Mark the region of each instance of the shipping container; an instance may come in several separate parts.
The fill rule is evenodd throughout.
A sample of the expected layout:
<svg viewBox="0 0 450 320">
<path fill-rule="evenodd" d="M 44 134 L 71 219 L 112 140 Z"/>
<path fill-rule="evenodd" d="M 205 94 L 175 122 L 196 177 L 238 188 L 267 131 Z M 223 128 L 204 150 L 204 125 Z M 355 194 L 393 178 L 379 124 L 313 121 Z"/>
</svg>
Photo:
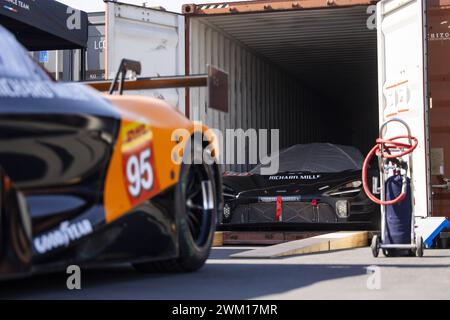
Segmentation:
<svg viewBox="0 0 450 320">
<path fill-rule="evenodd" d="M 416 215 L 449 215 L 446 209 L 450 203 L 450 196 L 444 177 L 450 177 L 450 130 L 449 124 L 450 96 L 447 84 L 450 78 L 450 63 L 446 62 L 450 48 L 448 1 L 428 1 L 428 14 L 423 0 L 382 0 L 376 11 L 377 1 L 349 0 L 313 0 L 281 1 L 252 1 L 210 4 L 188 4 L 183 6 L 183 15 L 113 2 L 107 2 L 107 74 L 111 77 L 123 57 L 139 60 L 143 63 L 143 76 L 205 73 L 208 65 L 214 65 L 229 73 L 229 109 L 227 113 L 209 107 L 206 87 L 173 91 L 171 97 L 179 109 L 192 119 L 202 121 L 211 127 L 223 130 L 230 128 L 280 129 L 280 147 L 286 147 L 296 143 L 327 142 L 357 146 L 364 154 L 374 145 L 380 124 L 393 115 L 385 113 L 391 106 L 395 108 L 395 116 L 405 118 L 421 142 L 414 154 L 414 184 L 416 199 Z M 248 171 L 253 164 L 236 165 L 226 164 L 225 170 Z M 411 109 L 400 110 L 403 94 Z"/>
<path fill-rule="evenodd" d="M 336 15 L 317 10 L 300 10 L 260 13 L 249 18 L 246 14 L 216 16 L 182 15 L 129 5 L 110 2 L 107 7 L 107 72 L 111 79 L 123 56 L 143 62 L 143 76 L 205 73 L 208 65 L 214 65 L 229 73 L 230 87 L 229 98 L 230 104 L 228 113 L 209 108 L 206 88 L 190 89 L 187 95 L 183 90 L 178 90 L 178 107 L 192 119 L 202 121 L 211 127 L 222 130 L 230 128 L 280 129 L 280 148 L 298 143 L 328 142 L 357 145 L 364 152 L 374 140 L 378 125 L 368 126 L 360 121 L 351 121 L 356 118 L 377 119 L 376 30 L 367 30 L 365 26 L 367 17 L 366 6 L 344 7 Z M 231 30 L 232 25 L 247 32 L 260 45 L 251 45 Z M 226 170 L 247 171 L 250 165 L 225 165 Z M 367 94 L 366 107 L 352 108 L 356 101 Z M 341 45 L 337 43 L 336 34 L 343 40 L 348 34 L 353 35 Z M 307 52 L 301 48 L 311 46 L 311 41 L 315 42 L 314 52 Z M 361 25 L 365 27 L 356 33 L 350 30 Z M 348 68 L 356 60 L 360 62 L 354 69 Z M 349 13 L 351 19 L 342 25 Z M 294 50 L 297 45 L 303 57 Z M 350 99 L 350 92 L 359 96 Z M 301 38 L 306 44 L 298 44 Z M 303 19 L 306 23 L 296 24 Z"/>
</svg>

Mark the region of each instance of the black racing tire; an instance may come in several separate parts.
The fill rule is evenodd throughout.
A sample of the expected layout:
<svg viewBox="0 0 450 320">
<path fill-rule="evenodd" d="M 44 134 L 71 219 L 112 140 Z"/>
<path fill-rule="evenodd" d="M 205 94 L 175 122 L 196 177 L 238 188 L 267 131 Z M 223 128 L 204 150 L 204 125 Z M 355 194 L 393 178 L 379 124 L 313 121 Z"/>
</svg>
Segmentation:
<svg viewBox="0 0 450 320">
<path fill-rule="evenodd" d="M 166 273 L 191 272 L 198 270 L 204 265 L 210 253 L 214 237 L 218 208 L 214 173 L 212 165 L 204 164 L 189 164 L 183 163 L 181 168 L 179 181 L 175 187 L 174 204 L 177 215 L 179 215 L 178 233 L 179 237 L 179 254 L 178 258 L 161 261 L 133 264 L 136 269 L 143 272 L 162 272 Z M 206 196 L 209 201 L 209 205 L 203 201 Z M 203 203 L 203 208 L 197 207 Z M 204 208 L 205 204 L 209 208 Z M 203 220 L 195 224 L 199 220 Z"/>
</svg>

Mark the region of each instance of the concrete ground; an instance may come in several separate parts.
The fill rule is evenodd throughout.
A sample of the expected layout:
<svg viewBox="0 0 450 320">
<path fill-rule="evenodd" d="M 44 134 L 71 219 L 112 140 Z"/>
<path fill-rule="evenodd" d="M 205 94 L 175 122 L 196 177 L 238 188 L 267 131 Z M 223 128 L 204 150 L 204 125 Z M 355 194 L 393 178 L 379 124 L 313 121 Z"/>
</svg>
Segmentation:
<svg viewBox="0 0 450 320">
<path fill-rule="evenodd" d="M 250 249 L 250 247 L 223 247 L 214 249 L 205 267 L 198 272 L 189 274 L 146 274 L 138 273 L 128 266 L 118 266 L 100 269 L 82 271 L 82 290 L 66 290 L 66 273 L 35 276 L 31 278 L 0 283 L 0 298 L 15 299 L 450 299 L 450 250 L 426 250 L 424 258 L 373 258 L 369 248 L 362 248 L 329 253 L 313 254 L 279 259 L 261 260 L 228 259 L 230 254 Z"/>
</svg>

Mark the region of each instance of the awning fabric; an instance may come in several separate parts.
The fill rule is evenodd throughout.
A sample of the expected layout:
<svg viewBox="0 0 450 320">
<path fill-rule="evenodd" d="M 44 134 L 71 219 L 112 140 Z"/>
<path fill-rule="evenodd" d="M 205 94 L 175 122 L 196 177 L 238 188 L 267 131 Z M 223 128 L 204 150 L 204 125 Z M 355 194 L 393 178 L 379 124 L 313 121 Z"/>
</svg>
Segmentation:
<svg viewBox="0 0 450 320">
<path fill-rule="evenodd" d="M 31 51 L 65 49 L 73 49 L 86 47 L 88 36 L 88 18 L 86 12 L 76 10 L 63 4 L 53 0 L 0 0 L 0 24 L 9 29 L 26 48 Z"/>
</svg>

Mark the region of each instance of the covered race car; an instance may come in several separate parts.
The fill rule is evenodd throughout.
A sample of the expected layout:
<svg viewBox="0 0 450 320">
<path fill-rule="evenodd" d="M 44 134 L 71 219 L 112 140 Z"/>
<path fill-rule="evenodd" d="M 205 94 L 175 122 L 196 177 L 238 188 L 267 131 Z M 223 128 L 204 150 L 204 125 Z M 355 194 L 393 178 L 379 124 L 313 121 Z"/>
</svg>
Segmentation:
<svg viewBox="0 0 450 320">
<path fill-rule="evenodd" d="M 314 224 L 316 228 L 319 224 L 324 226 L 343 222 L 369 224 L 376 223 L 379 216 L 378 207 L 368 199 L 362 189 L 361 174 L 363 157 L 359 150 L 353 147 L 326 143 L 312 143 L 291 146 L 270 157 L 269 161 L 278 158 L 279 164 L 278 174 L 272 175 L 261 175 L 262 164 L 258 165 L 248 173 L 238 173 L 226 172 L 223 178 L 225 203 L 222 220 L 222 225 L 226 227 L 249 225 L 300 225 L 306 226 Z M 371 174 L 375 180 L 378 173 L 375 169 Z"/>
<path fill-rule="evenodd" d="M 207 135 L 207 128 L 195 125 L 176 110 L 161 100 L 135 96 L 105 95 L 83 84 L 67 83 L 56 83 L 49 78 L 11 34 L 0 26 L 0 181 L 1 199 L 0 222 L 0 278 L 21 276 L 40 271 L 64 268 L 71 264 L 95 264 L 113 261 L 131 262 L 137 269 L 145 271 L 192 271 L 202 267 L 209 254 L 216 222 L 216 217 L 223 206 L 220 169 L 214 162 L 180 161 L 187 155 L 197 155 L 194 149 L 202 149 L 215 137 Z M 172 132 L 179 128 L 188 133 L 187 138 L 172 142 Z M 190 138 L 200 134 L 206 141 Z"/>
</svg>

